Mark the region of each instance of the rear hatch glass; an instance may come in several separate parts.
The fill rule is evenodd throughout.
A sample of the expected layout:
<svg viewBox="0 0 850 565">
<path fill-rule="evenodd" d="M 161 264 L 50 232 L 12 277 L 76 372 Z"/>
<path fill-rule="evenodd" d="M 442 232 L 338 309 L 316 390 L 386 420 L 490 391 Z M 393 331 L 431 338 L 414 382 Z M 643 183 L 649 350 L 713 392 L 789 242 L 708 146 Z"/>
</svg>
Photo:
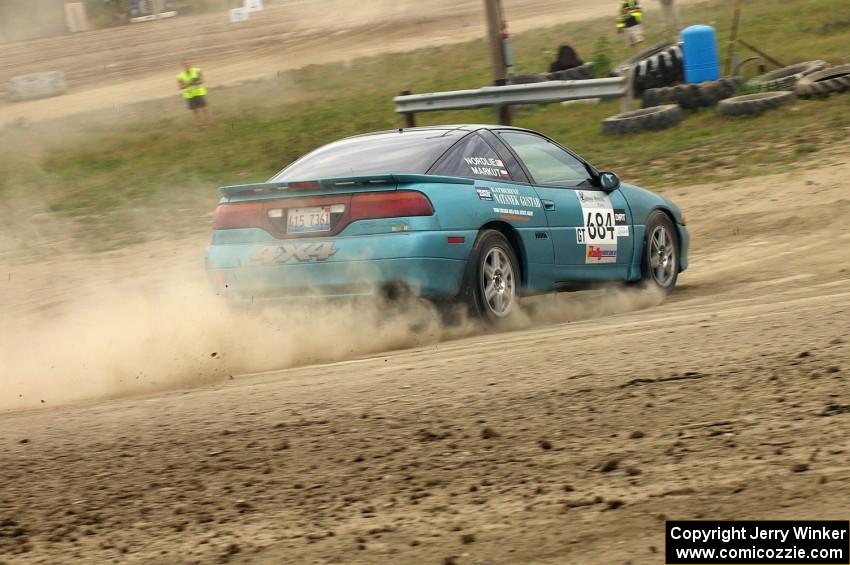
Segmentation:
<svg viewBox="0 0 850 565">
<path fill-rule="evenodd" d="M 291 164 L 271 179 L 271 181 L 293 181 L 395 173 L 423 174 L 456 142 L 470 132 L 459 130 L 428 129 L 424 130 L 401 130 L 348 138 L 320 147 Z"/>
</svg>

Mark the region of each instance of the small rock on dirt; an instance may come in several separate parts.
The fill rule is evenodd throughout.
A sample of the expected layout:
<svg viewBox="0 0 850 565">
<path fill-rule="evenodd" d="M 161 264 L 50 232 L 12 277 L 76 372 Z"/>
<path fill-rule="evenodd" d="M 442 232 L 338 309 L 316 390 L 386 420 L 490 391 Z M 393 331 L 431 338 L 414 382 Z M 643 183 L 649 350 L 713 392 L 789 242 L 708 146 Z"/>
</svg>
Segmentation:
<svg viewBox="0 0 850 565">
<path fill-rule="evenodd" d="M 606 473 L 611 472 L 615 470 L 619 467 L 619 459 L 614 458 L 609 460 L 605 463 L 603 465 L 600 469 L 601 472 Z"/>
</svg>

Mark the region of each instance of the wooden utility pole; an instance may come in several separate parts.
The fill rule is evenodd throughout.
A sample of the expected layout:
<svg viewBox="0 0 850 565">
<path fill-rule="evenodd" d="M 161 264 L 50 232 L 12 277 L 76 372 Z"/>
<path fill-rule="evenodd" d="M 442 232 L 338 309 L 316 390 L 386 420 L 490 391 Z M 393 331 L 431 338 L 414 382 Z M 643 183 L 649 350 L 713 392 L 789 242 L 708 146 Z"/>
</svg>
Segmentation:
<svg viewBox="0 0 850 565">
<path fill-rule="evenodd" d="M 740 16 L 743 0 L 736 0 L 734 11 L 732 27 L 728 44 L 727 57 L 724 70 L 724 75 L 728 76 L 732 74 L 737 64 L 737 59 L 736 46 Z"/>
<path fill-rule="evenodd" d="M 504 44 L 503 25 L 504 19 L 500 0 L 484 0 L 488 31 L 489 44 L 491 53 L 493 84 L 498 86 L 507 84 L 507 64 Z M 510 125 L 511 119 L 509 106 L 498 106 L 499 120 L 502 125 Z"/>
</svg>

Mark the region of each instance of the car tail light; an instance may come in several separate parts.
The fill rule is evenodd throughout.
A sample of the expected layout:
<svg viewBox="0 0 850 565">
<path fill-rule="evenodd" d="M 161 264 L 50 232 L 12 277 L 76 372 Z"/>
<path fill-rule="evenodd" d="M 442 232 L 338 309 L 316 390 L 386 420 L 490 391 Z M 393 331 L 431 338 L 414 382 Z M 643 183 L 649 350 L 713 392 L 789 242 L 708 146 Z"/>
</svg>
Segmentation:
<svg viewBox="0 0 850 565">
<path fill-rule="evenodd" d="M 390 192 L 384 192 L 362 193 L 354 195 L 351 201 L 351 221 L 366 219 L 419 216 L 428 216 L 433 215 L 434 211 L 430 202 L 423 193 L 412 191 L 394 191 Z"/>
<path fill-rule="evenodd" d="M 249 202 L 248 203 L 228 204 L 222 204 L 217 207 L 214 214 L 213 225 L 213 230 L 254 227 L 262 227 L 263 202 Z"/>
</svg>

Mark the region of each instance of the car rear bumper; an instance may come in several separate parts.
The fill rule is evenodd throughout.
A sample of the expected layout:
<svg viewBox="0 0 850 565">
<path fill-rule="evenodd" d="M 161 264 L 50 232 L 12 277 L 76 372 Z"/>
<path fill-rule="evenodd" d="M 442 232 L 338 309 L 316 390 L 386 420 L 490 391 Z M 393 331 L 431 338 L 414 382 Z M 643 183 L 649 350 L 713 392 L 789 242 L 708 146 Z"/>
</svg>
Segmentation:
<svg viewBox="0 0 850 565">
<path fill-rule="evenodd" d="M 395 234 L 360 235 L 351 237 L 269 240 L 261 236 L 262 241 L 220 244 L 215 242 L 207 247 L 206 266 L 209 277 L 216 291 L 235 302 L 253 302 L 323 298 L 350 298 L 375 296 L 392 287 L 404 286 L 417 295 L 432 298 L 451 298 L 458 294 L 461 287 L 472 238 L 453 233 L 448 235 L 465 239 L 462 244 L 447 243 L 447 232 L 408 232 Z M 310 246 L 333 243 L 332 254 L 314 251 Z M 300 255 L 292 251 L 307 250 Z"/>
</svg>

